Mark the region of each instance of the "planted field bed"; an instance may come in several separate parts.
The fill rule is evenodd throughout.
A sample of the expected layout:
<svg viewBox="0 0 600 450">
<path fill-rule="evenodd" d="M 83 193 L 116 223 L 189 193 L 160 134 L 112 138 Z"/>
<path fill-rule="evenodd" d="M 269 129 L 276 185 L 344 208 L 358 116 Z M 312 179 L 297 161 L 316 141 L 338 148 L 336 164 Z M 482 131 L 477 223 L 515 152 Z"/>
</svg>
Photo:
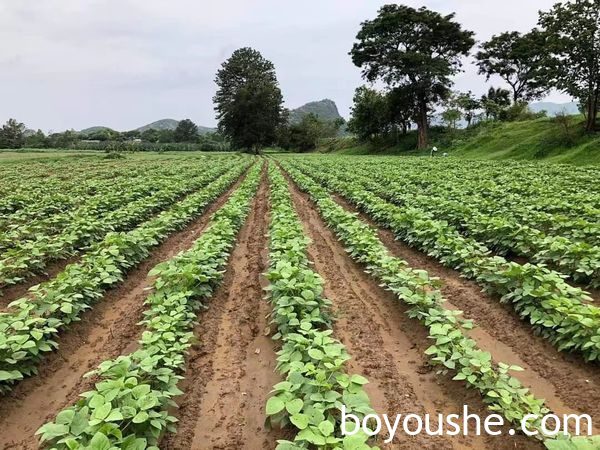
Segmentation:
<svg viewBox="0 0 600 450">
<path fill-rule="evenodd" d="M 597 435 L 600 418 L 600 310 L 596 305 L 600 273 L 600 192 L 597 169 L 520 163 L 458 162 L 450 159 L 320 156 L 316 155 L 263 157 L 194 154 L 105 160 L 97 157 L 0 164 L 0 447 L 71 449 L 397 449 L 600 449 L 597 437 L 576 437 L 573 424 L 558 436 L 547 433 L 542 416 L 588 414 Z M 410 433 L 377 426 L 376 415 L 430 415 L 433 431 L 443 425 L 439 415 L 462 415 L 465 407 L 482 418 L 495 412 L 504 420 L 499 435 L 476 435 L 472 420 L 459 435 Z M 342 422 L 342 410 L 366 426 L 354 435 L 343 432 L 353 425 Z M 406 424 L 414 430 L 419 421 L 413 416 Z"/>
</svg>

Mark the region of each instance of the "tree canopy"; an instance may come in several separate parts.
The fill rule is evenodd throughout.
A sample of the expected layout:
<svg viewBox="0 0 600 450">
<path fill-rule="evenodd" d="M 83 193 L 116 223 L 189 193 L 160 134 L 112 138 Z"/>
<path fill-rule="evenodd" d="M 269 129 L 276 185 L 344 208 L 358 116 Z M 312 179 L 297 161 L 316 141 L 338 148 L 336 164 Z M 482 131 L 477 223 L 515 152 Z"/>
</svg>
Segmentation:
<svg viewBox="0 0 600 450">
<path fill-rule="evenodd" d="M 443 15 L 424 7 L 417 9 L 404 5 L 389 4 L 382 7 L 375 19 L 363 22 L 351 52 L 352 60 L 355 65 L 362 68 L 362 74 L 365 79 L 372 82 L 378 80 L 385 82 L 390 88 L 405 87 L 415 93 L 416 109 L 413 119 L 417 124 L 419 133 L 418 148 L 425 148 L 428 143 L 428 116 L 434 105 L 447 97 L 452 84 L 451 77 L 459 71 L 461 66 L 461 57 L 467 55 L 474 44 L 473 32 L 464 30 L 458 22 L 454 21 L 455 14 Z"/>
<path fill-rule="evenodd" d="M 544 74 L 543 60 L 545 39 L 545 35 L 535 28 L 530 33 L 524 34 L 517 32 L 507 32 L 494 36 L 488 41 L 482 44 L 481 49 L 476 55 L 479 73 L 485 75 L 488 81 L 492 75 L 499 75 L 513 90 L 512 97 L 514 102 L 535 100 L 543 96 L 548 91 L 548 84 Z"/>
<path fill-rule="evenodd" d="M 600 97 L 600 0 L 575 0 L 571 2 L 558 3 L 549 11 L 540 13 L 539 24 L 546 33 L 545 57 L 544 62 L 547 68 L 547 76 L 551 84 L 558 89 L 580 100 L 582 104 L 586 106 L 586 131 L 594 131 L 596 127 L 596 121 Z"/>
<path fill-rule="evenodd" d="M 189 119 L 185 119 L 180 121 L 174 131 L 173 136 L 175 142 L 193 142 L 197 141 L 198 137 L 198 126 L 194 122 Z"/>
<path fill-rule="evenodd" d="M 24 124 L 17 121 L 16 119 L 10 118 L 6 123 L 0 130 L 0 148 L 11 148 L 16 149 L 22 147 L 25 141 L 25 132 L 26 128 Z"/>
<path fill-rule="evenodd" d="M 223 63 L 216 76 L 217 92 L 213 99 L 217 115 L 219 131 L 230 139 L 232 144 L 236 148 L 240 148 L 259 153 L 261 148 L 275 142 L 278 128 L 285 120 L 282 96 L 276 76 L 274 65 L 255 50 L 250 48 L 242 48 L 235 51 L 229 59 Z"/>
</svg>

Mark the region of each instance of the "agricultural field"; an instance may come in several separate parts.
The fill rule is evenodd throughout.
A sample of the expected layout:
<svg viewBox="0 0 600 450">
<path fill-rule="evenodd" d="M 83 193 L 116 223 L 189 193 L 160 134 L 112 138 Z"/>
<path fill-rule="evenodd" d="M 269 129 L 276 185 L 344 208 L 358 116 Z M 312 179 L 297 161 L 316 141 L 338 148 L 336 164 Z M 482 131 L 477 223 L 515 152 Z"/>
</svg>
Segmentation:
<svg viewBox="0 0 600 450">
<path fill-rule="evenodd" d="M 0 448 L 11 449 L 366 449 L 600 449 L 599 438 L 574 436 L 574 426 L 559 436 L 544 435 L 543 415 L 588 414 L 595 435 L 600 435 L 600 308 L 594 304 L 600 297 L 600 175 L 597 168 L 515 162 L 469 161 L 447 158 L 270 154 L 263 156 L 194 153 L 135 156 L 112 160 L 95 154 L 0 160 Z M 374 415 L 431 415 L 433 431 L 441 426 L 438 415 L 462 414 L 465 407 L 482 418 L 495 412 L 505 420 L 499 435 L 474 435 L 474 421 L 468 423 L 468 435 L 438 435 L 379 432 Z M 356 434 L 343 436 L 342 409 L 368 425 Z M 407 428 L 419 425 L 413 416 Z"/>
</svg>

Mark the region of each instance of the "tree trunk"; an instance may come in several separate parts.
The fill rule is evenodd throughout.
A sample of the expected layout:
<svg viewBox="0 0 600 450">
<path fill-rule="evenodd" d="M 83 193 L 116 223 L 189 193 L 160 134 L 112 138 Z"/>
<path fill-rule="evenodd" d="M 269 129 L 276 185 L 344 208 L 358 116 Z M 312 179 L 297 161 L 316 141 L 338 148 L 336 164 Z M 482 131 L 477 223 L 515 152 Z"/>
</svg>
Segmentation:
<svg viewBox="0 0 600 450">
<path fill-rule="evenodd" d="M 428 144 L 428 130 L 427 111 L 427 107 L 426 102 L 422 101 L 419 107 L 419 116 L 417 121 L 418 133 L 418 140 L 417 149 L 423 149 L 427 148 Z"/>
<path fill-rule="evenodd" d="M 598 97 L 597 93 L 596 93 L 589 96 L 587 107 L 587 118 L 585 126 L 585 130 L 590 133 L 596 130 L 596 118 L 598 115 Z"/>
<path fill-rule="evenodd" d="M 598 112 L 598 89 L 596 92 L 591 95 L 588 100 L 587 111 L 586 132 L 595 132 L 596 121 Z"/>
</svg>

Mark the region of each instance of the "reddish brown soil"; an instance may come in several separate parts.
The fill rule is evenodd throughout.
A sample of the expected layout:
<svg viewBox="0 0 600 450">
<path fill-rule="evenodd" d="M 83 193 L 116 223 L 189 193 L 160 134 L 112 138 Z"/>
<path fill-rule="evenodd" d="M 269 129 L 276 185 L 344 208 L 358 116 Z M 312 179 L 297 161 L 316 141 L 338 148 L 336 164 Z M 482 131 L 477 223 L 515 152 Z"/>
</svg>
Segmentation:
<svg viewBox="0 0 600 450">
<path fill-rule="evenodd" d="M 176 402 L 181 406 L 172 413 L 179 418 L 178 433 L 166 435 L 160 444 L 162 449 L 274 449 L 277 439 L 290 438 L 290 430 L 266 430 L 264 407 L 272 386 L 281 379 L 276 372 L 276 346 L 270 338 L 269 315 L 271 308 L 262 291 L 267 282 L 263 275 L 268 265 L 268 182 L 263 171 L 263 179 L 248 219 L 241 231 L 222 283 L 199 317 L 195 332 L 198 341 L 188 355 L 185 377 L 180 386 L 185 393 Z M 312 240 L 308 255 L 325 281 L 325 295 L 332 300 L 334 313 L 338 318 L 334 326 L 335 335 L 345 344 L 352 358 L 349 364 L 349 372 L 365 375 L 369 380 L 366 390 L 377 413 L 408 414 L 462 413 L 463 404 L 469 405 L 470 412 L 484 416 L 488 413 L 479 395 L 446 376 L 436 374 L 424 352 L 430 344 L 424 327 L 406 315 L 406 307 L 348 256 L 343 247 L 321 219 L 312 202 L 291 183 L 293 199 L 307 234 Z M 78 323 L 72 324 L 59 338 L 60 349 L 46 358 L 39 374 L 20 383 L 12 393 L 0 400 L 0 448 L 37 448 L 36 429 L 92 386 L 94 381 L 81 376 L 103 361 L 134 350 L 141 330 L 137 325 L 142 316 L 143 304 L 150 282 L 146 273 L 156 264 L 189 247 L 205 227 L 211 214 L 226 201 L 233 188 L 185 230 L 170 237 L 118 287 L 112 290 Z M 527 372 L 515 374 L 537 395 L 544 397 L 555 412 L 585 412 L 600 421 L 600 376 L 595 365 L 587 365 L 575 356 L 560 353 L 542 339 L 533 335 L 529 326 L 518 319 L 511 309 L 481 292 L 479 287 L 421 253 L 396 241 L 391 232 L 378 229 L 380 237 L 393 254 L 443 280 L 443 292 L 449 308 L 460 308 L 480 326 L 472 336 L 498 360 L 523 366 Z M 505 429 L 502 437 L 453 437 L 399 436 L 392 444 L 376 443 L 386 449 L 541 449 L 541 444 L 521 436 L 508 436 Z"/>
<path fill-rule="evenodd" d="M 82 321 L 70 325 L 58 338 L 59 349 L 46 357 L 41 366 L 38 375 L 22 381 L 8 396 L 0 398 L 0 448 L 37 448 L 37 439 L 34 435 L 35 431 L 46 422 L 53 419 L 60 410 L 76 401 L 80 393 L 90 390 L 94 384 L 92 379 L 82 378 L 85 373 L 97 367 L 101 362 L 135 350 L 141 330 L 137 323 L 142 319 L 143 305 L 151 280 L 146 274 L 157 264 L 168 259 L 191 246 L 206 226 L 213 212 L 222 206 L 238 184 L 239 181 L 207 209 L 205 213 L 182 231 L 174 233 L 152 252 L 151 256 L 129 273 L 123 283 L 106 293 L 103 299 L 82 317 Z"/>
<path fill-rule="evenodd" d="M 462 277 L 459 272 L 445 267 L 432 258 L 417 250 L 395 239 L 393 232 L 379 227 L 364 214 L 359 212 L 340 197 L 334 197 L 339 204 L 352 211 L 358 213 L 360 218 L 377 229 L 380 238 L 392 254 L 408 262 L 411 267 L 425 270 L 432 276 L 440 278 L 443 283 L 441 290 L 449 308 L 462 310 L 467 318 L 473 319 L 478 328 L 473 331 L 472 335 L 479 343 L 481 347 L 490 351 L 496 360 L 521 366 L 527 370 L 514 374 L 536 395 L 547 400 L 548 406 L 558 413 L 577 411 L 591 415 L 594 424 L 600 423 L 600 374 L 598 364 L 585 362 L 577 355 L 558 351 L 546 340 L 534 334 L 530 325 L 526 322 L 521 320 L 511 307 L 500 303 L 498 298 L 483 293 L 477 284 Z"/>
<path fill-rule="evenodd" d="M 406 310 L 393 294 L 385 290 L 357 264 L 352 261 L 338 240 L 321 219 L 308 197 L 293 186 L 294 201 L 304 223 L 307 234 L 313 241 L 309 251 L 317 271 L 325 278 L 325 293 L 332 301 L 339 319 L 335 326 L 335 334 L 347 347 L 352 359 L 350 365 L 352 371 L 366 376 L 370 382 L 365 388 L 377 413 L 389 415 L 415 413 L 421 415 L 428 413 L 436 419 L 438 414 L 462 413 L 463 405 L 468 405 L 470 412 L 485 417 L 487 411 L 479 396 L 448 377 L 438 375 L 430 365 L 424 352 L 429 345 L 425 328 L 405 314 Z M 444 437 L 430 437 L 422 434 L 414 437 L 402 435 L 390 446 L 378 442 L 383 448 L 419 449 L 423 448 L 438 449 L 448 448 L 465 449 L 515 449 L 540 448 L 539 444 L 519 436 L 504 436 L 500 438 L 476 436 Z M 434 419 L 433 429 L 438 425 Z"/>
<path fill-rule="evenodd" d="M 268 431 L 264 426 L 265 415 L 264 408 L 272 386 L 281 380 L 275 369 L 276 362 L 275 347 L 269 336 L 269 319 L 270 306 L 264 298 L 263 291 L 266 281 L 262 274 L 266 270 L 268 262 L 267 240 L 268 226 L 268 186 L 263 172 L 263 180 L 247 222 L 241 230 L 237 245 L 233 252 L 222 284 L 210 301 L 208 308 L 200 317 L 195 333 L 200 342 L 191 351 L 182 388 L 185 394 L 178 401 L 180 408 L 174 413 L 180 420 L 177 433 L 166 436 L 160 445 L 164 449 L 267 449 L 276 447 L 276 440 L 283 437 L 279 430 Z"/>
</svg>

